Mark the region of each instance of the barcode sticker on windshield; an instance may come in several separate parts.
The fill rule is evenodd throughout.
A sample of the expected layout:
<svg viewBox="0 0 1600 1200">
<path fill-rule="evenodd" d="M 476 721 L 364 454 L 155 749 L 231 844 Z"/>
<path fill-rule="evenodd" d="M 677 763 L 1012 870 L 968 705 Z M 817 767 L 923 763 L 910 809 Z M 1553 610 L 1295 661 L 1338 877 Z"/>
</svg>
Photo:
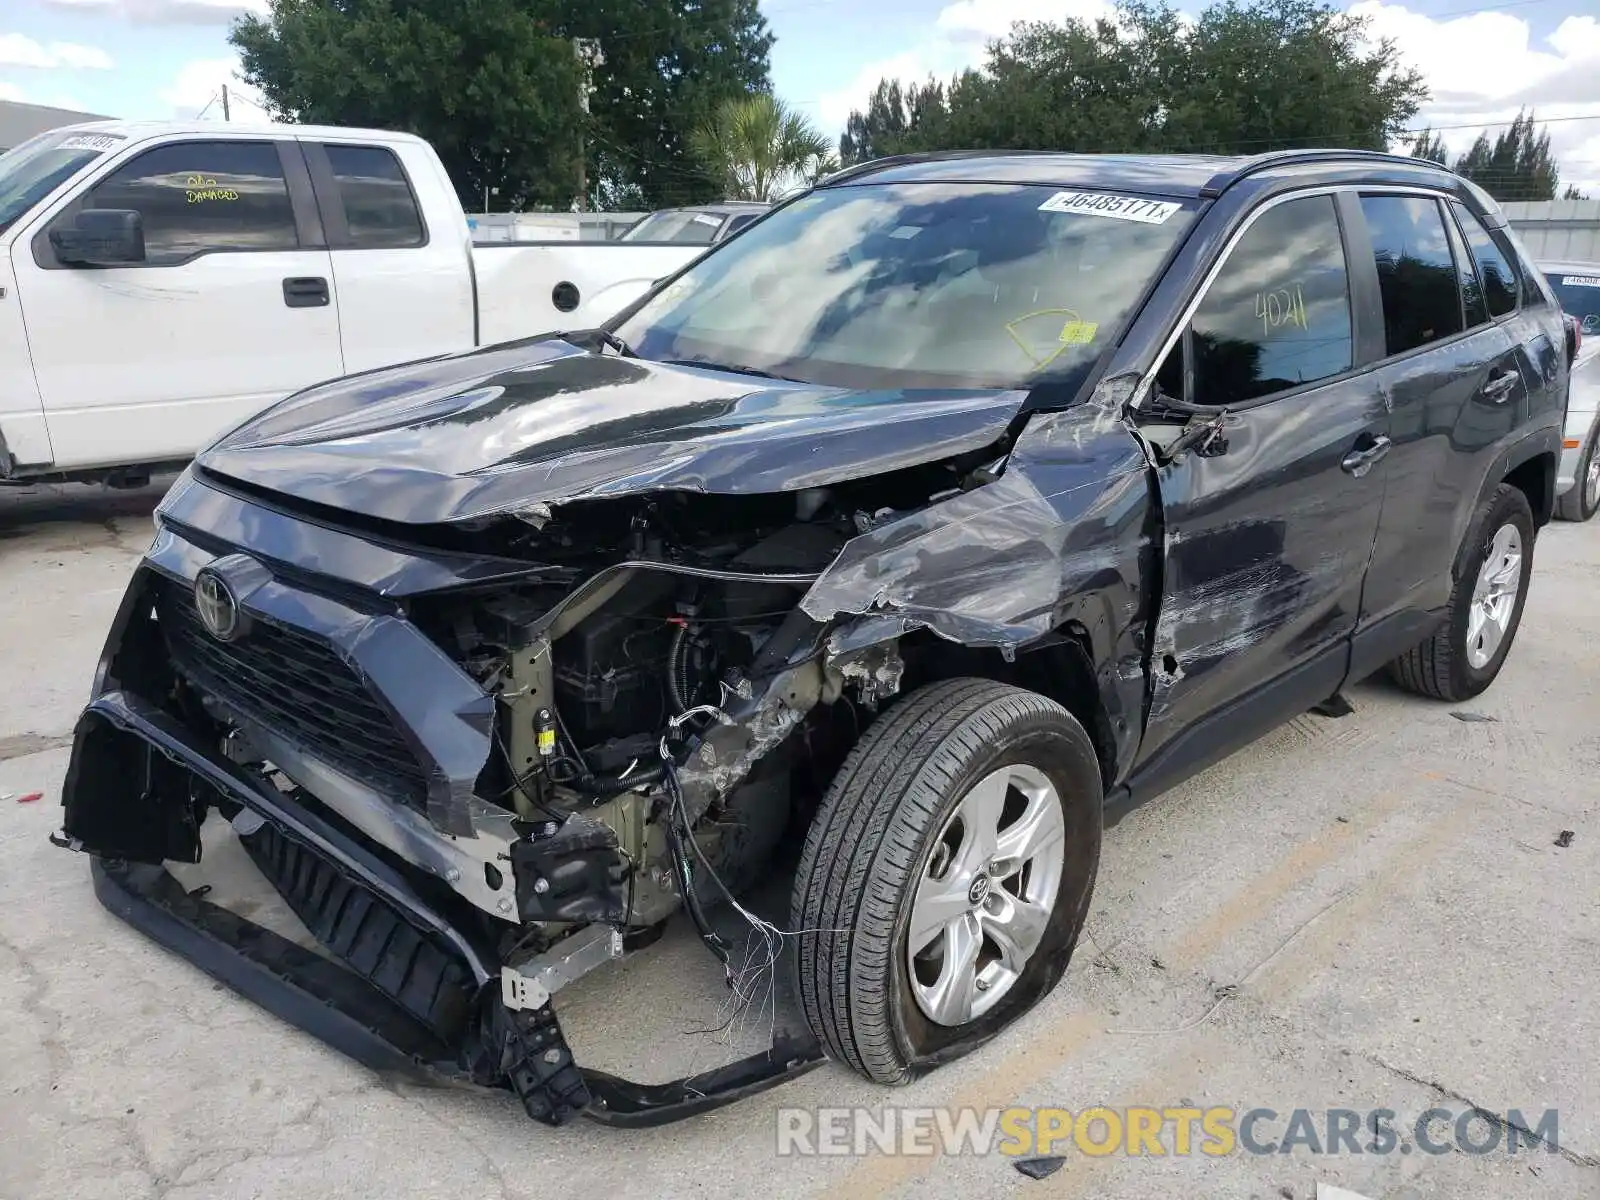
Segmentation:
<svg viewBox="0 0 1600 1200">
<path fill-rule="evenodd" d="M 94 135 L 74 135 L 63 140 L 57 148 L 65 150 L 88 150 L 105 151 L 115 148 L 123 139 L 122 135 L 108 134 L 96 134 Z"/>
<path fill-rule="evenodd" d="M 1561 281 L 1562 285 L 1567 286 L 1600 288 L 1600 276 L 1564 276 Z"/>
<path fill-rule="evenodd" d="M 1039 206 L 1040 211 L 1093 215 L 1153 224 L 1163 223 L 1181 209 L 1181 204 L 1117 195 L 1063 191 L 1055 194 Z"/>
</svg>

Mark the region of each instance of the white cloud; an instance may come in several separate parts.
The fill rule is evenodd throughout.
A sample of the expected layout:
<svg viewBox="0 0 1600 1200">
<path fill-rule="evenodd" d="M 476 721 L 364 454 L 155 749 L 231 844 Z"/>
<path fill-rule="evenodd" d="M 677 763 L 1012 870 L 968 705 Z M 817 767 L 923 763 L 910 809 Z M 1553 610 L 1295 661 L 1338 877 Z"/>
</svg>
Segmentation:
<svg viewBox="0 0 1600 1200">
<path fill-rule="evenodd" d="M 140 24 L 161 24 L 228 25 L 247 13 L 264 17 L 269 7 L 268 0 L 43 0 L 49 6 L 68 10 L 118 17 Z"/>
<path fill-rule="evenodd" d="M 4 81 L 0 81 L 0 100 L 21 103 L 24 98 L 23 91 L 18 85 Z"/>
<path fill-rule="evenodd" d="M 1466 150 L 1481 131 L 1494 136 L 1525 107 L 1533 110 L 1550 134 L 1552 153 L 1560 166 L 1563 185 L 1572 183 L 1591 195 L 1600 195 L 1600 114 L 1595 103 L 1600 97 L 1595 81 L 1600 74 L 1600 20 L 1589 16 L 1568 17 L 1542 41 L 1534 40 L 1527 20 L 1502 12 L 1483 12 L 1438 20 L 1380 0 L 1361 0 L 1350 11 L 1371 19 L 1370 36 L 1393 38 L 1405 60 L 1423 73 L 1432 94 L 1412 125 L 1438 128 L 1453 158 Z"/>
<path fill-rule="evenodd" d="M 261 106 L 262 100 L 258 92 L 244 83 L 240 77 L 240 62 L 236 55 L 222 58 L 191 61 L 182 67 L 167 86 L 157 91 L 158 98 L 171 108 L 171 116 L 178 119 L 193 119 L 203 114 L 206 119 L 222 120 L 224 115 L 220 95 L 222 86 L 226 83 L 229 93 L 229 117 L 234 123 L 261 124 L 270 120 Z"/>
<path fill-rule="evenodd" d="M 109 55 L 99 48 L 64 42 L 40 43 L 20 33 L 0 34 L 0 66 L 46 69 L 111 69 L 113 64 Z"/>
<path fill-rule="evenodd" d="M 984 59 L 987 42 L 1008 32 L 1015 21 L 1059 21 L 1072 17 L 1089 20 L 1112 15 L 1111 0 L 958 0 L 941 9 L 930 33 L 905 51 L 873 61 L 862 67 L 846 86 L 819 97 L 817 114 L 824 130 L 841 129 L 851 110 L 864 107 L 879 80 L 887 78 L 920 84 L 931 75 L 943 81 L 967 67 L 978 66 Z"/>
</svg>

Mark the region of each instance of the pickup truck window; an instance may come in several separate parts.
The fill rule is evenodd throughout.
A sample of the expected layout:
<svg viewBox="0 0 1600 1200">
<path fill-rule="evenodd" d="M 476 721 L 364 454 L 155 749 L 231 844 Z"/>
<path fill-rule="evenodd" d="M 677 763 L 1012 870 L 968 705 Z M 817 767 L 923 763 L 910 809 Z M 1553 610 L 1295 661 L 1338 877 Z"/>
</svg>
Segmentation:
<svg viewBox="0 0 1600 1200">
<path fill-rule="evenodd" d="M 1451 201 L 1452 209 L 1472 251 L 1483 287 L 1488 310 L 1491 318 L 1506 315 L 1516 309 L 1519 295 L 1519 281 L 1514 267 L 1483 224 L 1472 212 L 1459 202 Z"/>
<path fill-rule="evenodd" d="M 207 252 L 294 250 L 299 244 L 291 201 L 276 146 L 273 142 L 199 141 L 164 144 L 140 154 L 93 187 L 85 207 L 138 210 L 142 217 L 148 266 L 175 265 Z"/>
<path fill-rule="evenodd" d="M 1428 196 L 1363 195 L 1360 200 L 1375 258 L 1382 300 L 1388 355 L 1398 355 L 1463 331 L 1462 294 L 1438 201 Z"/>
<path fill-rule="evenodd" d="M 1192 402 L 1210 406 L 1237 406 L 1349 370 L 1354 360 L 1347 266 L 1333 199 L 1324 195 L 1285 201 L 1265 210 L 1238 240 L 1196 310 L 1190 326 L 1194 360 Z M 1164 390 L 1170 373 L 1164 367 Z"/>
<path fill-rule="evenodd" d="M 0 233 L 86 165 L 120 143 L 123 135 L 64 132 L 43 133 L 0 155 Z"/>
<path fill-rule="evenodd" d="M 421 246 L 426 240 L 423 222 L 419 207 L 400 163 L 392 151 L 384 147 L 326 144 L 324 148 L 339 194 L 348 229 L 350 245 L 355 248 L 395 248 Z"/>
<path fill-rule="evenodd" d="M 1071 390 L 1117 337 L 1126 319 L 1193 218 L 1192 201 L 1084 192 L 1042 185 L 919 182 L 858 184 L 817 189 L 774 212 L 698 261 L 615 330 L 645 358 L 698 363 L 843 387 L 1024 387 L 1045 376 Z"/>
</svg>

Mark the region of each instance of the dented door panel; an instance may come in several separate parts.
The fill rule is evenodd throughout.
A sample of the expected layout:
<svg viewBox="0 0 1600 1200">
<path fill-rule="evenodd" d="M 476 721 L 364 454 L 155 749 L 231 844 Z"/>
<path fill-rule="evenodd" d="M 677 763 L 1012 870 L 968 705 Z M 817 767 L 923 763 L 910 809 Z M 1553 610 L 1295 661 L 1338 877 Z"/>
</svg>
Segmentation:
<svg viewBox="0 0 1600 1200">
<path fill-rule="evenodd" d="M 1165 524 L 1162 596 L 1151 656 L 1152 704 L 1140 758 L 1148 758 L 1182 730 L 1348 641 L 1356 623 L 1380 512 L 1388 463 L 1379 461 L 1359 478 L 1341 466 L 1356 446 L 1386 433 L 1389 419 L 1373 378 L 1359 375 L 1229 415 L 1226 424 L 1226 450 L 1208 458 L 1192 452 L 1157 473 Z"/>
</svg>

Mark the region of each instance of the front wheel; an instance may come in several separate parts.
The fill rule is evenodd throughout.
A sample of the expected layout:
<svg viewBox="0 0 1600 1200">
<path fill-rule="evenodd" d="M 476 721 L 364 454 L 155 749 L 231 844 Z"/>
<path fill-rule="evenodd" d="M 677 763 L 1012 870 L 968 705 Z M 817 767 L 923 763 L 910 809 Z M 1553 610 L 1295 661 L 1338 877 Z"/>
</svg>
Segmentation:
<svg viewBox="0 0 1600 1200">
<path fill-rule="evenodd" d="M 1447 609 L 1445 621 L 1432 637 L 1393 661 L 1389 669 L 1394 680 L 1406 690 L 1457 703 L 1482 693 L 1499 673 L 1519 628 L 1532 567 L 1534 532 L 1532 511 L 1524 493 L 1509 484 L 1501 484 L 1487 501 L 1472 527 L 1476 541 L 1464 561 Z"/>
<path fill-rule="evenodd" d="M 1101 778 L 1094 746 L 1080 724 L 1063 707 L 1038 694 L 978 678 L 934 683 L 907 696 L 869 729 L 839 770 L 809 831 L 795 883 L 792 920 L 798 931 L 798 990 L 808 1023 L 832 1056 L 879 1082 L 898 1083 L 977 1048 L 1025 1012 L 1061 979 L 1087 914 L 1101 847 Z"/>
</svg>

